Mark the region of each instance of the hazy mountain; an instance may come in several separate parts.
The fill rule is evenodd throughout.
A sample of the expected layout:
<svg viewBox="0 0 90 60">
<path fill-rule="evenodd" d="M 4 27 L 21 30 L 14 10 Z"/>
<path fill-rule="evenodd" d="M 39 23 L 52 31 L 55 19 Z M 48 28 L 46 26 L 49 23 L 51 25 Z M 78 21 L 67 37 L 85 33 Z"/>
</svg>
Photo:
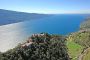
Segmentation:
<svg viewBox="0 0 90 60">
<path fill-rule="evenodd" d="M 41 14 L 31 13 L 19 12 L 7 10 L 0 9 L 0 25 L 2 25 L 14 23 L 28 20 L 32 20 L 44 18 L 50 16 L 46 14 Z"/>
<path fill-rule="evenodd" d="M 90 29 L 90 17 L 88 18 L 81 23 L 80 28 L 81 29 Z"/>
</svg>

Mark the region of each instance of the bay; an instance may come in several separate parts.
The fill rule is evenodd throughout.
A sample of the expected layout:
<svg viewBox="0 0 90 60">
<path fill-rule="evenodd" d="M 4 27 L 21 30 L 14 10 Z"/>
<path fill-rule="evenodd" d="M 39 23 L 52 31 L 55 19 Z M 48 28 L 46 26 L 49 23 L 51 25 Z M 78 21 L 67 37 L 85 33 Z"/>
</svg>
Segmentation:
<svg viewBox="0 0 90 60">
<path fill-rule="evenodd" d="M 57 34 L 66 35 L 79 30 L 80 23 L 86 19 L 87 15 L 77 14 L 55 14 L 57 15 L 53 15 L 49 17 L 43 19 L 33 20 L 21 22 L 11 24 L 0 26 L 0 51 L 3 52 L 7 51 L 8 50 L 13 48 L 18 45 L 18 44 L 26 41 L 28 37 L 35 33 L 48 32 L 46 33 L 53 34 Z"/>
</svg>

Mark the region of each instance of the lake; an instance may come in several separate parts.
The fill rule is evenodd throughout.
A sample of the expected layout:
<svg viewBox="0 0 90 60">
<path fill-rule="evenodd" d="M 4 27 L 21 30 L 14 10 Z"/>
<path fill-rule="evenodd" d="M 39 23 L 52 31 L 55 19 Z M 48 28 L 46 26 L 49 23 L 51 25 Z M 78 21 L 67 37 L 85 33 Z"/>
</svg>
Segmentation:
<svg viewBox="0 0 90 60">
<path fill-rule="evenodd" d="M 58 15 L 53 15 L 49 17 L 36 20 L 33 20 L 21 22 L 11 24 L 0 26 L 0 51 L 3 52 L 7 51 L 9 49 L 13 48 L 18 45 L 18 44 L 26 41 L 29 36 L 31 36 L 31 34 L 45 32 L 52 34 L 59 34 L 63 35 L 70 34 L 72 32 L 78 31 L 79 29 L 80 24 L 84 19 L 85 21 L 86 15 L 76 14 L 56 14 Z"/>
</svg>

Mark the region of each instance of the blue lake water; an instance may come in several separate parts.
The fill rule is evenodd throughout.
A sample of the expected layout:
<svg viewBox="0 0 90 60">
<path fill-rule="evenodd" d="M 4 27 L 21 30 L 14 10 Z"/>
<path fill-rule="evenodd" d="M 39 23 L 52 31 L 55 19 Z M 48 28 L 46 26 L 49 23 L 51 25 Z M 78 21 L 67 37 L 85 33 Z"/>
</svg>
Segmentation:
<svg viewBox="0 0 90 60">
<path fill-rule="evenodd" d="M 65 14 L 67 15 L 63 14 L 64 15 L 60 14 L 62 15 L 53 15 L 53 16 L 42 19 L 37 20 L 33 20 L 21 22 L 17 23 L 11 24 L 0 26 L 0 45 L 1 43 L 0 47 L 0 51 L 3 52 L 8 50 L 9 49 L 13 48 L 19 44 L 17 43 L 21 43 L 25 41 L 31 34 L 36 33 L 46 32 L 52 34 L 60 34 L 64 35 L 68 34 L 72 32 L 78 31 L 79 29 L 80 24 L 84 19 L 85 21 L 86 15 L 72 14 Z"/>
</svg>

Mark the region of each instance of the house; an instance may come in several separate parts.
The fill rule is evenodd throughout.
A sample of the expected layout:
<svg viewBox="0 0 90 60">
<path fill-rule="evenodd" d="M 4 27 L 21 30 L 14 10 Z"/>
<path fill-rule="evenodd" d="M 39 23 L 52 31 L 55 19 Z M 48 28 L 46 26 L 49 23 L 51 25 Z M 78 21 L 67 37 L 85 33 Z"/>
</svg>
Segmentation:
<svg viewBox="0 0 90 60">
<path fill-rule="evenodd" d="M 34 42 L 32 38 L 31 37 L 35 37 L 33 38 L 37 37 L 41 37 L 46 35 L 44 34 L 33 34 L 30 38 L 28 38 L 27 42 L 21 45 L 22 48 L 28 47 L 32 45 Z M 41 43 L 40 41 L 39 43 Z"/>
<path fill-rule="evenodd" d="M 27 41 L 27 42 L 20 46 L 23 48 L 28 47 L 32 44 L 33 44 L 33 42 L 31 38 Z"/>
</svg>

